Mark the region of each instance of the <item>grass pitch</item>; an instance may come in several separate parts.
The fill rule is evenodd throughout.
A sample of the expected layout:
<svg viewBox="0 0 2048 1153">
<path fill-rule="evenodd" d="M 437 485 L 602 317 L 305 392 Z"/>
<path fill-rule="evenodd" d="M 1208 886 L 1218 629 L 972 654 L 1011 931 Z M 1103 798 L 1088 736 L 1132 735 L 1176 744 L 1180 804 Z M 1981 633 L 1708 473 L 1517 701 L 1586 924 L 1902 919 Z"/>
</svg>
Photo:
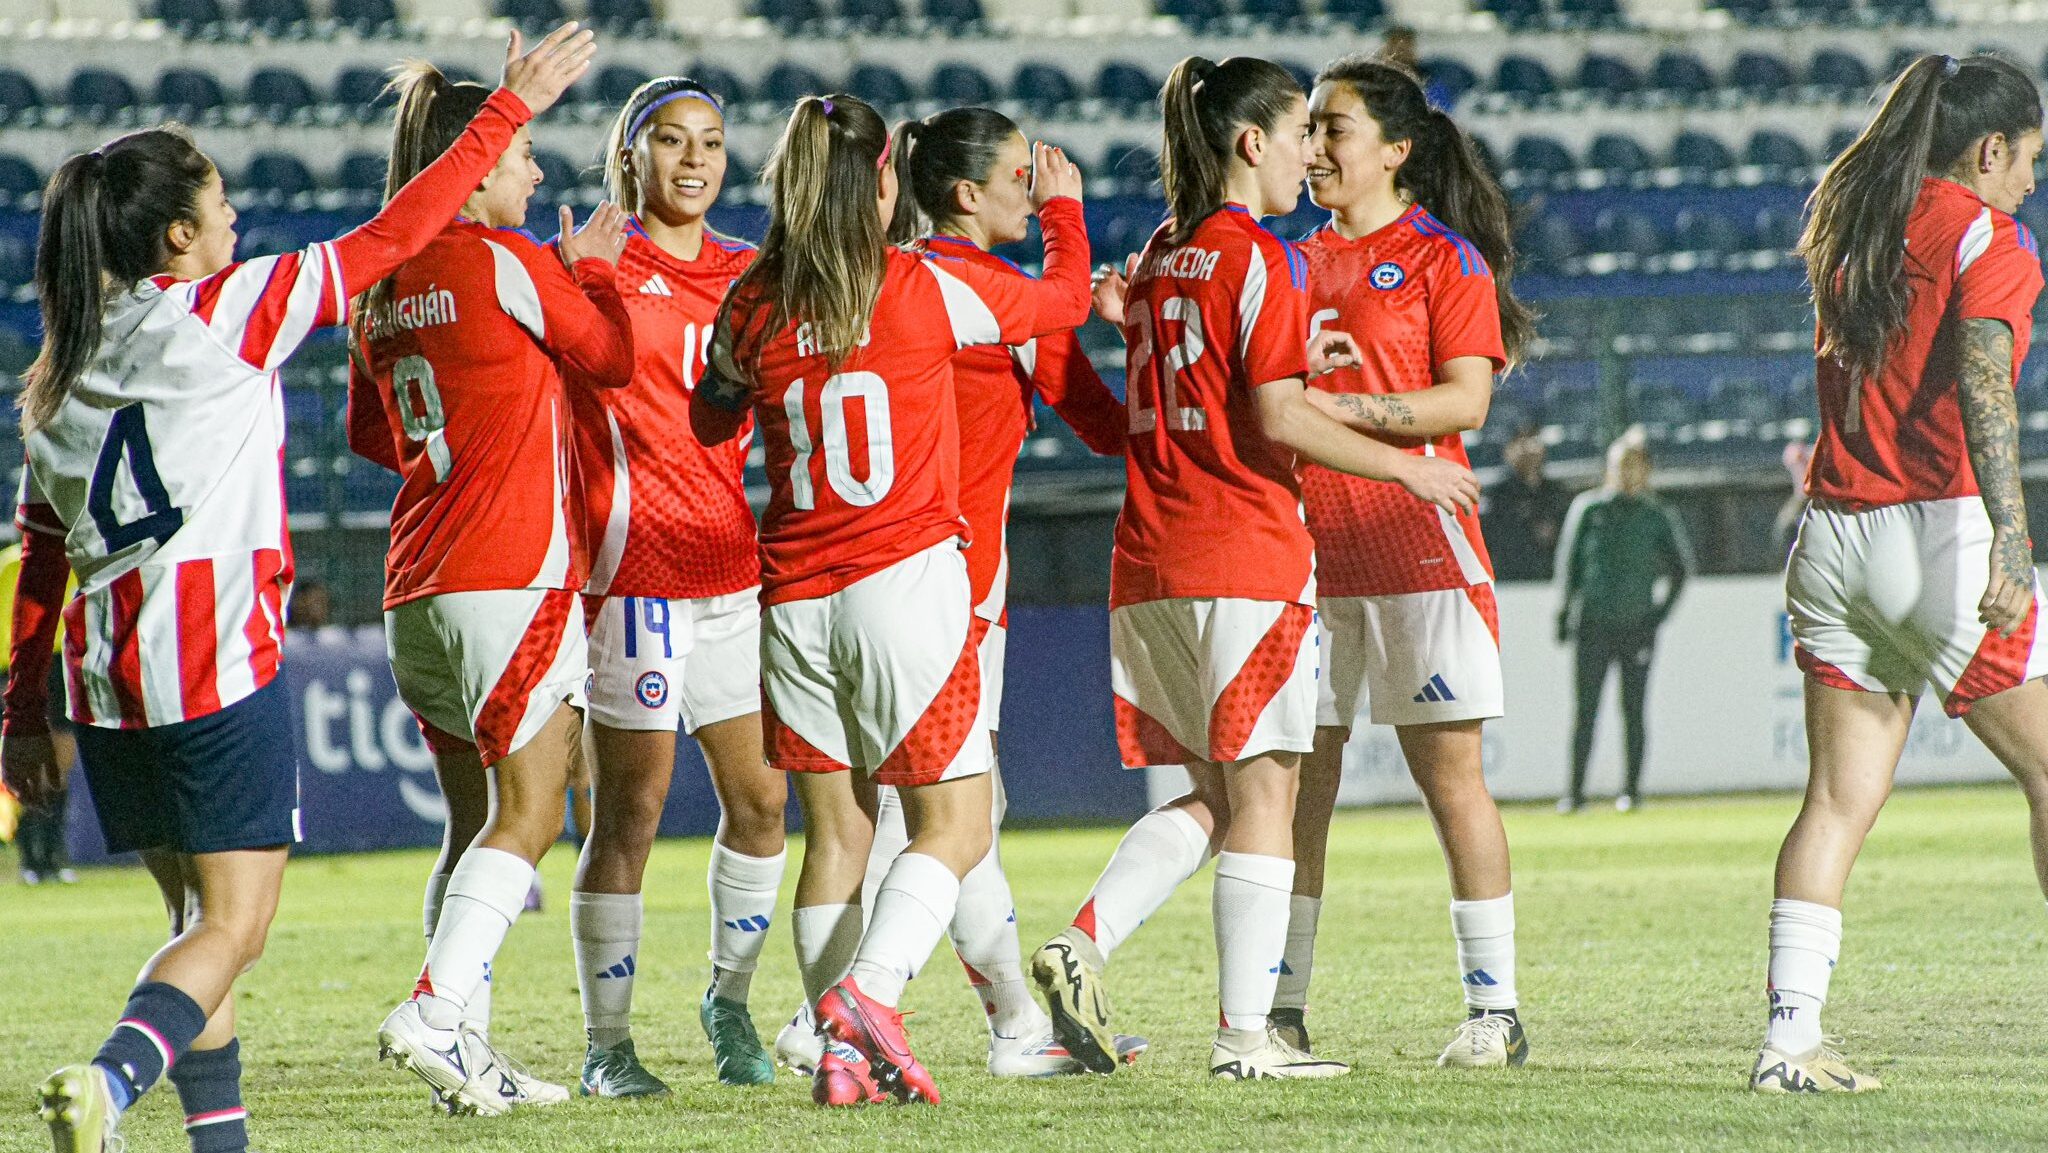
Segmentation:
<svg viewBox="0 0 2048 1153">
<path fill-rule="evenodd" d="M 1885 1079 L 1883 1092 L 1862 1098 L 1756 1099 L 1741 1088 L 1762 1029 L 1765 928 L 1773 853 L 1797 806 L 1791 796 L 1655 803 L 1633 815 L 1512 808 L 1507 821 L 1516 856 L 1521 994 L 1534 1050 L 1526 1070 L 1472 1075 L 1435 1070 L 1432 1060 L 1461 1013 L 1440 859 L 1424 818 L 1412 809 L 1343 814 L 1335 831 L 1311 1017 L 1318 1050 L 1356 1063 L 1350 1079 L 1281 1085 L 1215 1085 L 1205 1074 L 1215 1001 L 1207 876 L 1195 879 L 1113 959 L 1118 1026 L 1154 1040 L 1143 1064 L 1110 1077 L 1023 1083 L 987 1079 L 981 1016 L 944 949 L 909 993 L 913 1036 L 946 1096 L 943 1106 L 824 1113 L 796 1077 L 750 1092 L 717 1085 L 694 1012 L 706 976 L 705 842 L 663 842 L 652 863 L 635 1010 L 641 1056 L 678 1091 L 669 1102 L 572 1104 L 502 1119 L 452 1120 L 429 1111 L 421 1084 L 374 1061 L 374 1028 L 416 975 L 423 852 L 300 860 L 292 867 L 268 956 L 239 992 L 253 1138 L 265 1151 L 686 1150 L 1262 1149 L 1513 1150 L 2039 1148 L 2048 1135 L 2041 968 L 2048 923 L 2029 868 L 2022 801 L 2010 788 L 1903 792 L 1885 813 L 1850 890 L 1845 951 L 1827 1015 L 1856 1065 Z M 141 871 L 94 871 L 76 888 L 0 886 L 0 969 L 7 991 L 0 1035 L 0 1151 L 48 1148 L 28 1109 L 34 1087 L 53 1066 L 89 1056 L 113 1019 L 140 962 L 162 938 L 156 897 Z M 498 962 L 495 1037 L 551 1080 L 573 1081 L 583 1048 L 566 917 L 572 852 L 562 845 L 544 864 L 549 906 L 517 925 Z M 1027 950 L 1063 924 L 1120 835 L 1102 830 L 1014 832 L 1004 840 Z M 759 1028 L 770 1040 L 799 997 L 784 912 L 753 988 Z M 123 1126 L 134 1153 L 185 1148 L 168 1084 L 145 1100 Z"/>
</svg>

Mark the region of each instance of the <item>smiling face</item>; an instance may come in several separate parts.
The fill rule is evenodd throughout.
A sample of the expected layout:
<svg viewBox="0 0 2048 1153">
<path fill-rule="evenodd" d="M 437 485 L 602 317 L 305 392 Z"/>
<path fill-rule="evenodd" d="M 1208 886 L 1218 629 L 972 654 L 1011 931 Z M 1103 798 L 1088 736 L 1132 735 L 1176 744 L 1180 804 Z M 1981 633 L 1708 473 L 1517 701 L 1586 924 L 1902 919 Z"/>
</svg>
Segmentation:
<svg viewBox="0 0 2048 1153">
<path fill-rule="evenodd" d="M 628 172 L 638 183 L 641 214 L 673 227 L 701 221 L 719 196 L 728 165 L 723 116 L 715 106 L 703 100 L 682 96 L 660 107 L 625 158 Z"/>
<path fill-rule="evenodd" d="M 2014 213 L 2035 188 L 2035 164 L 2043 149 L 2044 138 L 2041 129 L 2032 129 L 2013 138 L 1995 133 L 1968 151 L 1972 172 L 1968 183 L 1989 206 L 2009 214 Z"/>
<path fill-rule="evenodd" d="M 464 215 L 476 222 L 493 228 L 515 228 L 524 225 L 530 200 L 544 177 L 534 158 L 529 127 L 523 126 L 514 134 L 512 142 L 498 162 L 465 204 Z"/>
<path fill-rule="evenodd" d="M 1410 141 L 1387 142 L 1381 128 L 1351 84 L 1327 83 L 1317 86 L 1309 105 L 1313 128 L 1309 146 L 1307 182 L 1311 197 L 1317 206 L 1338 212 L 1390 188 L 1396 171 L 1407 158 L 1413 145 Z"/>
<path fill-rule="evenodd" d="M 1262 133 L 1262 147 L 1256 167 L 1258 186 L 1263 205 L 1258 207 L 1261 215 L 1284 215 L 1293 211 L 1299 200 L 1307 172 L 1308 141 L 1311 128 L 1308 102 L 1297 93 L 1286 112 L 1280 116 L 1271 131 Z"/>
</svg>

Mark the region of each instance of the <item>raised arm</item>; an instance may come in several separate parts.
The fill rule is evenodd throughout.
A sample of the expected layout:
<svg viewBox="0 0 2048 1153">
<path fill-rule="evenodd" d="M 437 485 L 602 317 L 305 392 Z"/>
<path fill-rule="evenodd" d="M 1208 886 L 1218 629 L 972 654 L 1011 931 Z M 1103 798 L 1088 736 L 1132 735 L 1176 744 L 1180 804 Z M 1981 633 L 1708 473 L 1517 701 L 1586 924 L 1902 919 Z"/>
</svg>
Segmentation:
<svg viewBox="0 0 2048 1153">
<path fill-rule="evenodd" d="M 1985 626 L 2008 638 L 2022 625 L 2033 603 L 2035 574 L 2020 472 L 2018 403 L 2013 387 L 2013 333 L 2005 321 L 1988 318 L 1966 318 L 1962 323 L 1963 358 L 1958 385 L 1958 399 L 1970 460 L 1993 532 L 1987 587 L 1977 609 Z"/>
<path fill-rule="evenodd" d="M 1118 457 L 1124 453 L 1129 416 L 1124 404 L 1103 382 L 1072 331 L 1039 338 L 1015 351 L 1019 362 L 1030 377 L 1037 396 L 1053 408 L 1095 454 Z"/>
<path fill-rule="evenodd" d="M 17 522 L 24 536 L 13 607 L 10 662 L 4 698 L 4 720 L 0 720 L 0 781 L 28 805 L 40 804 L 61 789 L 68 765 L 57 765 L 48 727 L 47 681 L 70 568 L 62 530 L 51 507 L 35 487 L 32 470 L 26 471 Z"/>
<path fill-rule="evenodd" d="M 713 446 L 730 441 L 745 427 L 751 404 L 751 391 L 732 354 L 728 322 L 723 319 L 716 329 L 711 349 L 707 359 L 707 372 L 691 395 L 690 418 L 692 432 L 702 444 Z"/>
</svg>

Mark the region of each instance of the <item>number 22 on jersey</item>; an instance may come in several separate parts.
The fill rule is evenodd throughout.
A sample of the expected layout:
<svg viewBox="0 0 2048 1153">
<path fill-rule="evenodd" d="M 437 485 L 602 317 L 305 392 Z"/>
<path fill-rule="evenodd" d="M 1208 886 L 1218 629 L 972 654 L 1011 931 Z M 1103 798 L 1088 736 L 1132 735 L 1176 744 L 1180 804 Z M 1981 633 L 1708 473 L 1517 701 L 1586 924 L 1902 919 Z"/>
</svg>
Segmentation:
<svg viewBox="0 0 2048 1153">
<path fill-rule="evenodd" d="M 1158 425 L 1161 408 L 1166 412 L 1166 427 L 1172 431 L 1206 431 L 1208 414 L 1199 406 L 1183 407 L 1179 401 L 1179 376 L 1199 360 L 1206 350 L 1198 302 L 1185 296 L 1171 296 L 1162 301 L 1156 321 L 1148 301 L 1133 302 L 1126 321 L 1137 335 L 1133 361 L 1141 369 L 1128 385 L 1129 432 L 1138 433 L 1151 431 Z M 1180 324 L 1179 338 L 1159 357 L 1161 331 L 1168 322 Z"/>
<path fill-rule="evenodd" d="M 895 473 L 889 396 L 885 380 L 874 372 L 841 373 L 827 378 L 818 395 L 826 479 L 833 492 L 850 505 L 864 507 L 879 503 L 893 487 Z M 793 507 L 800 510 L 815 509 L 817 497 L 809 463 L 820 447 L 808 421 L 805 403 L 806 381 L 797 378 L 781 397 L 794 455 L 790 476 Z M 846 409 L 850 401 L 859 401 L 865 417 L 866 466 L 864 479 L 854 477 Z"/>
</svg>

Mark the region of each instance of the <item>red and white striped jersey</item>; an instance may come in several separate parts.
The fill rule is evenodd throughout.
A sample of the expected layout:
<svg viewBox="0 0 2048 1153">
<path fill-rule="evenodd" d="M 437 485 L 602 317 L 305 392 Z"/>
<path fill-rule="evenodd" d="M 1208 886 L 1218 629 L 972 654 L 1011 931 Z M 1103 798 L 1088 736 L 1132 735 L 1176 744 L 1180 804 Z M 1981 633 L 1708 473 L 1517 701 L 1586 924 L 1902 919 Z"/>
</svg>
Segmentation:
<svg viewBox="0 0 2048 1153">
<path fill-rule="evenodd" d="M 1311 333 L 1325 327 L 1350 334 L 1356 340 L 1362 364 L 1313 378 L 1309 386 L 1335 393 L 1392 394 L 1430 389 L 1442 364 L 1461 357 L 1485 357 L 1498 369 L 1506 364 L 1495 283 L 1486 261 L 1474 245 L 1416 205 L 1388 224 L 1358 239 L 1346 239 L 1326 225 L 1300 243 L 1311 273 Z M 1300 481 L 1308 526 L 1315 542 L 1318 591 L 1323 596 L 1373 596 L 1470 587 L 1493 579 L 1477 513 L 1448 513 L 1412 495 L 1396 483 L 1359 478 L 1304 461 Z M 1407 453 L 1440 456 L 1470 467 L 1462 437 L 1455 433 L 1432 439 L 1381 437 Z"/>
<path fill-rule="evenodd" d="M 1008 567 L 1006 525 L 1017 456 L 1034 422 L 1034 403 L 1040 399 L 1053 408 L 1093 451 L 1105 455 L 1122 454 L 1126 419 L 1123 403 L 1102 383 L 1072 330 L 1033 339 L 1012 347 L 976 346 L 960 350 L 953 359 L 960 444 L 960 507 L 972 533 L 966 559 L 976 614 L 998 624 L 1005 618 Z M 1029 278 L 1016 265 L 961 238 L 934 235 L 921 242 L 927 251 L 1000 273 Z"/>
<path fill-rule="evenodd" d="M 1142 252 L 1126 297 L 1127 403 L 1130 419 L 1126 458 L 1127 489 L 1112 553 L 1112 608 L 1168 598 L 1237 598 L 1314 604 L 1313 547 L 1302 516 L 1294 453 L 1267 438 L 1258 421 L 1253 389 L 1268 382 L 1307 377 L 1307 267 L 1301 252 L 1263 227 L 1243 205 L 1227 204 L 1202 221 L 1184 244 L 1168 244 L 1169 221 Z"/>
<path fill-rule="evenodd" d="M 367 289 L 428 241 L 492 167 L 531 113 L 517 97 L 500 89 L 454 145 L 365 225 L 336 240 L 292 253 L 237 263 L 198 281 L 151 277 L 108 302 L 100 351 L 51 419 L 30 433 L 17 519 L 24 532 L 61 537 L 79 590 L 63 611 L 70 716 L 79 723 L 111 728 L 160 726 L 203 717 L 235 703 L 270 682 L 279 668 L 285 597 L 293 575 L 282 474 L 285 420 L 278 368 L 317 328 L 345 323 L 353 295 Z M 15 636 L 15 654 L 51 639 Z M 10 706 L 26 687 L 10 683 Z"/>
<path fill-rule="evenodd" d="M 768 308 L 734 336 L 741 379 L 698 390 L 695 399 L 732 412 L 751 405 L 763 442 L 772 493 L 760 529 L 764 604 L 822 597 L 949 538 L 969 539 L 959 504 L 959 433 L 952 359 L 958 350 L 976 345 L 1011 345 L 1080 326 L 1088 314 L 1088 251 L 1080 204 L 1064 197 L 1041 209 L 1047 252 L 1045 279 L 1036 280 L 951 257 L 889 249 L 867 339 L 836 367 L 829 365 L 802 323 L 760 333 Z"/>
<path fill-rule="evenodd" d="M 582 589 L 589 561 L 565 374 L 580 388 L 619 388 L 631 379 L 634 352 L 630 320 L 617 294 L 612 264 L 589 258 L 566 270 L 557 249 L 521 232 L 456 219 L 395 274 L 388 298 L 368 320 L 367 358 L 371 379 L 351 373 L 351 444 L 372 460 L 394 456 L 403 481 L 392 510 L 384 608 L 448 592 L 536 588 Z M 378 436 L 376 410 L 363 394 L 371 388 L 382 406 L 382 436 Z"/>
<path fill-rule="evenodd" d="M 706 447 L 690 432 L 689 398 L 707 368 L 709 338 L 724 294 L 755 256 L 753 246 L 706 232 L 698 258 L 684 261 L 663 250 L 634 225 L 616 271 L 616 288 L 632 321 L 636 368 L 626 388 L 601 392 L 573 389 L 582 494 L 592 549 L 589 594 L 690 599 L 724 595 L 757 586 L 760 576 L 756 523 L 745 494 L 744 473 L 751 433 Z"/>
</svg>

